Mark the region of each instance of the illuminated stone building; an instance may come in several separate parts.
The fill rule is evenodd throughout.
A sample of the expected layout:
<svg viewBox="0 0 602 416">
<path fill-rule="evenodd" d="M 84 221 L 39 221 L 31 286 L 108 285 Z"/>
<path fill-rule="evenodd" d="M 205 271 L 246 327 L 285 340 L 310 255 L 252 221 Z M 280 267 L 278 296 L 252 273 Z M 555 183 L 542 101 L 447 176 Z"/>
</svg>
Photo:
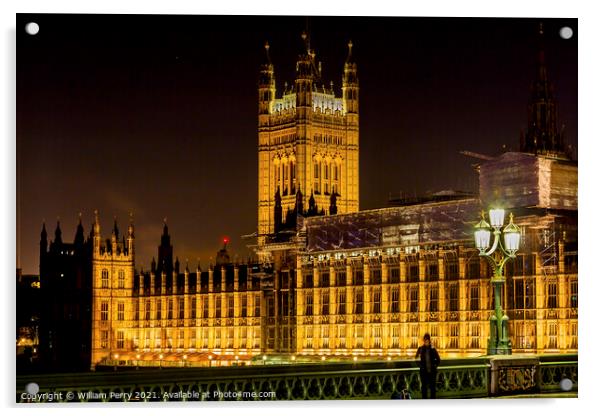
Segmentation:
<svg viewBox="0 0 602 416">
<path fill-rule="evenodd" d="M 273 211 L 276 192 L 280 194 L 283 214 L 293 210 L 298 198 L 307 206 L 312 195 L 318 210 L 329 207 L 331 193 L 338 196 L 339 213 L 356 212 L 359 208 L 359 87 L 356 64 L 352 55 L 352 42 L 348 44 L 349 51 L 344 65 L 342 79 L 342 96 L 337 96 L 332 81 L 329 86 L 323 84 L 321 62 L 317 62 L 315 52 L 310 48 L 309 37 L 303 33 L 303 50 L 296 63 L 296 78 L 290 87 L 286 84 L 281 93 L 277 92 L 275 71 L 269 55 L 269 46 L 266 42 L 266 61 L 261 67 L 258 86 L 259 102 L 258 132 L 259 138 L 258 232 L 260 238 L 275 231 Z"/>
<path fill-rule="evenodd" d="M 103 242 L 97 217 L 87 244 L 90 249 L 93 303 L 91 365 L 170 366 L 251 364 L 254 357 L 278 356 L 287 361 L 325 357 L 347 359 L 354 357 L 412 357 L 426 331 L 444 357 L 485 354 L 493 301 L 490 265 L 480 258 L 473 242 L 473 229 L 480 211 L 496 204 L 513 213 L 523 235 L 517 258 L 507 264 L 502 306 L 510 318 L 510 336 L 514 353 L 577 352 L 578 277 L 577 272 L 577 164 L 565 155 L 561 133 L 557 128 L 557 109 L 541 53 L 529 106 L 529 124 L 526 137 L 521 138 L 521 151 L 481 157 L 478 171 L 480 184 L 479 195 L 443 193 L 430 200 L 407 202 L 376 210 L 358 211 L 358 83 L 350 46 L 344 69 L 342 98 L 319 84 L 322 72 L 306 37 L 305 50 L 299 57 L 295 84 L 277 99 L 273 67 L 268 56 L 259 80 L 259 185 L 257 251 L 260 263 L 232 263 L 225 245 L 208 269 L 182 267 L 175 255 L 166 223 L 163 230 L 157 256 L 148 271 L 135 271 L 134 229 L 132 223 L 122 239 L 116 223 L 109 239 Z"/>
<path fill-rule="evenodd" d="M 290 352 L 315 356 L 388 355 L 413 355 L 426 331 L 444 355 L 479 355 L 485 353 L 493 300 L 490 265 L 479 257 L 473 242 L 473 227 L 481 210 L 500 205 L 515 214 L 515 221 L 522 229 L 522 245 L 516 260 L 506 265 L 507 280 L 503 294 L 503 306 L 510 318 L 510 335 L 515 352 L 575 352 L 577 348 L 577 164 L 567 156 L 562 133 L 558 130 L 557 107 L 541 49 L 538 55 L 535 78 L 530 99 L 527 135 L 521 135 L 520 152 L 509 152 L 495 157 L 478 155 L 484 161 L 478 166 L 480 183 L 479 197 L 446 198 L 410 203 L 404 206 L 321 217 L 299 216 L 293 231 L 286 227 L 261 240 L 257 251 L 273 265 L 274 299 L 276 307 L 266 344 L 271 352 Z M 275 192 L 274 223 L 280 223 L 279 194 Z M 291 321 L 295 322 L 293 344 L 286 342 Z M 284 298 L 280 292 L 285 287 L 295 295 Z"/>
</svg>

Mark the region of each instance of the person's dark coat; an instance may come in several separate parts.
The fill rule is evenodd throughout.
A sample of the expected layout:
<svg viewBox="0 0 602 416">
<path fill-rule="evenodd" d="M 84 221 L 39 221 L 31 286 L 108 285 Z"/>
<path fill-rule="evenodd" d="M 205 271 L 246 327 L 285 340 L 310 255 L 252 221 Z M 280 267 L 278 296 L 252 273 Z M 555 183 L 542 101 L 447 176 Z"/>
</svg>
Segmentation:
<svg viewBox="0 0 602 416">
<path fill-rule="evenodd" d="M 416 353 L 416 358 L 420 357 L 419 365 L 421 372 L 425 372 L 432 373 L 436 372 L 438 367 L 440 363 L 440 357 L 436 349 L 432 346 L 426 346 L 424 345 L 419 347 Z"/>
</svg>

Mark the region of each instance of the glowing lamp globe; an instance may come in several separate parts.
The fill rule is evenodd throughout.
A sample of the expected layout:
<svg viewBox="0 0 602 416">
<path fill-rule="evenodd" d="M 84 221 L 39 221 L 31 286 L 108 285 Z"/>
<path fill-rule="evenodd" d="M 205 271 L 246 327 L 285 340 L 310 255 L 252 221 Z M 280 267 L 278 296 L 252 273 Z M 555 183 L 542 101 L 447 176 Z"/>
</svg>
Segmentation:
<svg viewBox="0 0 602 416">
<path fill-rule="evenodd" d="M 491 226 L 497 229 L 501 228 L 504 222 L 504 210 L 502 209 L 492 209 L 489 211 L 489 215 Z"/>
<path fill-rule="evenodd" d="M 520 244 L 520 236 L 521 238 L 520 228 L 514 224 L 513 220 L 513 216 L 514 215 L 510 214 L 510 219 L 509 224 L 505 227 L 503 231 L 504 235 L 504 243 L 506 250 L 511 253 L 515 253 L 518 249 Z"/>
<path fill-rule="evenodd" d="M 491 233 L 489 224 L 482 218 L 480 222 L 476 224 L 474 233 L 475 239 L 475 244 L 478 250 L 486 250 L 489 246 L 490 239 Z"/>
</svg>

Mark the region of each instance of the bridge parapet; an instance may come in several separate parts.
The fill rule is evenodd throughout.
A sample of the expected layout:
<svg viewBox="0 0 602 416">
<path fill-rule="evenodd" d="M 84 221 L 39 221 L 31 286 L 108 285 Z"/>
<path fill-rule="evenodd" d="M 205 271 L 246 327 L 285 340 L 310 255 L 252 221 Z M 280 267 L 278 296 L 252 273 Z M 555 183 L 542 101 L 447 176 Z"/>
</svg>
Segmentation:
<svg viewBox="0 0 602 416">
<path fill-rule="evenodd" d="M 118 401 L 193 401 L 236 400 L 289 400 L 388 399 L 405 389 L 414 398 L 420 398 L 420 383 L 419 370 L 414 360 L 383 362 L 329 363 L 294 365 L 251 366 L 238 368 L 137 370 L 113 371 L 64 375 L 41 375 L 21 376 L 17 378 L 17 402 L 47 401 L 62 402 Z M 496 383 L 500 384 L 499 371 L 495 372 L 491 368 L 501 368 L 494 357 L 480 357 L 463 359 L 443 360 L 437 375 L 437 394 L 439 398 L 471 398 L 502 394 L 505 392 L 491 388 Z M 560 380 L 568 377 L 572 383 L 572 390 L 577 391 L 577 355 L 562 355 L 540 360 L 535 356 L 528 361 L 537 367 L 535 377 L 535 388 L 527 391 L 560 392 Z M 26 385 L 35 381 L 39 386 L 38 399 L 34 400 L 23 393 Z M 43 400 L 43 393 L 52 400 Z M 515 372 L 513 377 L 522 377 Z"/>
</svg>

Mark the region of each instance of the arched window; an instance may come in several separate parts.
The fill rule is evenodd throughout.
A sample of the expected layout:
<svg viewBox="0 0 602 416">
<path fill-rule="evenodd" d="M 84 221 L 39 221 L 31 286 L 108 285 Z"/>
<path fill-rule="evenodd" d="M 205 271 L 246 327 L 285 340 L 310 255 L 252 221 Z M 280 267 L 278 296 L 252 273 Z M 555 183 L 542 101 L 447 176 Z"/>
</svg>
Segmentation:
<svg viewBox="0 0 602 416">
<path fill-rule="evenodd" d="M 109 288 L 109 274 L 107 269 L 103 269 L 101 273 L 101 287 L 104 288 Z"/>
<path fill-rule="evenodd" d="M 325 194 L 329 194 L 330 190 L 329 189 L 329 168 L 330 168 L 329 164 L 325 161 L 323 165 L 323 193 Z"/>
<path fill-rule="evenodd" d="M 320 193 L 320 165 L 317 161 L 314 164 L 314 185 L 313 190 L 314 188 L 314 193 Z"/>
<path fill-rule="evenodd" d="M 119 289 L 123 289 L 125 286 L 125 274 L 124 270 L 119 270 L 118 275 L 118 287 Z"/>
</svg>

